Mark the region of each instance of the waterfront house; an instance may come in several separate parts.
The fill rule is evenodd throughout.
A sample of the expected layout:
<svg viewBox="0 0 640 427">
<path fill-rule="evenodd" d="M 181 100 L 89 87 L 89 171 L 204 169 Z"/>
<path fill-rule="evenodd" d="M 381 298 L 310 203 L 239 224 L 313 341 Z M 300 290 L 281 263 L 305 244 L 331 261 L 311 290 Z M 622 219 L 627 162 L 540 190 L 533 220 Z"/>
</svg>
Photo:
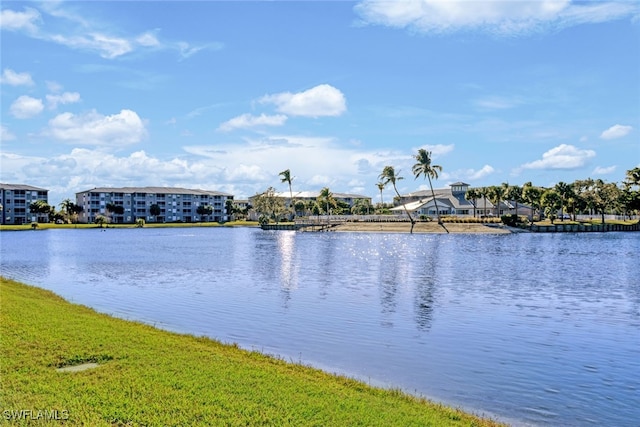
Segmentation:
<svg viewBox="0 0 640 427">
<path fill-rule="evenodd" d="M 147 222 L 183 222 L 214 221 L 223 222 L 228 220 L 226 209 L 226 200 L 233 200 L 233 195 L 222 192 L 172 187 L 124 187 L 118 188 L 100 187 L 76 193 L 76 204 L 82 207 L 83 211 L 78 218 L 80 222 L 90 223 L 95 221 L 96 216 L 101 215 L 109 217 L 111 223 L 132 223 L 139 219 L 143 219 Z M 212 213 L 208 215 L 200 215 L 197 208 L 204 205 L 212 206 Z M 121 206 L 123 214 L 108 212 L 107 205 Z M 154 205 L 158 207 L 152 209 Z"/>
<path fill-rule="evenodd" d="M 48 203 L 48 192 L 49 190 L 22 184 L 8 184 L 0 183 L 0 201 L 2 208 L 0 215 L 2 220 L 1 224 L 22 224 L 30 222 L 48 222 L 48 215 L 44 214 L 33 214 L 28 210 L 31 203 L 41 200 Z"/>
</svg>

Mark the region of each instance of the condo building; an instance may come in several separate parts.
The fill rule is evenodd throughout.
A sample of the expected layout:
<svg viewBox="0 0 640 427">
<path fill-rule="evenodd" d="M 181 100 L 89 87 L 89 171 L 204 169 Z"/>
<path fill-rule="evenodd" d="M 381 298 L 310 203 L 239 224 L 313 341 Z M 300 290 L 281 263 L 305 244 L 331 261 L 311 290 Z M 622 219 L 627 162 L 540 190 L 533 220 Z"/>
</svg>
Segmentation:
<svg viewBox="0 0 640 427">
<path fill-rule="evenodd" d="M 2 207 L 0 213 L 2 224 L 16 225 L 31 222 L 47 222 L 49 217 L 45 214 L 41 214 L 31 213 L 29 208 L 30 204 L 36 201 L 41 200 L 48 203 L 48 190 L 46 189 L 20 184 L 6 184 L 0 183 L 0 202 Z"/>
<path fill-rule="evenodd" d="M 224 222 L 228 220 L 226 205 L 227 200 L 233 200 L 233 195 L 221 192 L 204 190 L 169 187 L 124 187 L 118 188 L 100 187 L 76 193 L 76 204 L 83 208 L 78 221 L 88 223 L 94 222 L 98 214 L 107 217 L 111 223 L 133 223 L 139 219 L 143 219 L 147 222 L 187 222 L 210 221 Z M 211 214 L 199 213 L 199 206 L 211 206 Z"/>
</svg>

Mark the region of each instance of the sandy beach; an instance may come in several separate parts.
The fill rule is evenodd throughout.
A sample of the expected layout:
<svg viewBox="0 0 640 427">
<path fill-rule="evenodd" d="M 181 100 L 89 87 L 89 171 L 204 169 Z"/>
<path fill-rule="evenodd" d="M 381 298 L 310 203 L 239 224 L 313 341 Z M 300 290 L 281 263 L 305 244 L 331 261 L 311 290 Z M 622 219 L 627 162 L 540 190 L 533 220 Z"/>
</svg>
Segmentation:
<svg viewBox="0 0 640 427">
<path fill-rule="evenodd" d="M 496 224 L 492 226 L 476 223 L 445 223 L 441 226 L 434 222 L 419 222 L 414 225 L 413 233 L 446 233 L 448 229 L 448 233 L 480 233 L 499 234 L 512 233 L 510 229 L 504 226 Z M 397 233 L 409 233 L 411 225 L 407 222 L 346 222 L 332 228 L 332 231 L 343 232 L 374 232 Z"/>
</svg>

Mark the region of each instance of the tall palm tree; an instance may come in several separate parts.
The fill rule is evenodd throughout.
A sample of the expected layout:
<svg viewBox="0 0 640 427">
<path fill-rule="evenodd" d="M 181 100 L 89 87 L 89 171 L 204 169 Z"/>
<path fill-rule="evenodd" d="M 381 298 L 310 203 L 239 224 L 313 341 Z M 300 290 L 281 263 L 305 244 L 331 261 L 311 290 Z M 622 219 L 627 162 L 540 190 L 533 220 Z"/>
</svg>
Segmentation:
<svg viewBox="0 0 640 427">
<path fill-rule="evenodd" d="M 421 148 L 414 157 L 416 159 L 417 163 L 413 165 L 412 170 L 416 180 L 421 175 L 429 179 L 428 180 L 435 206 L 438 224 L 442 224 L 436 199 L 432 184 L 431 178 L 436 179 L 438 178 L 438 172 L 442 172 L 442 166 L 432 164 L 431 157 L 432 153 Z"/>
<path fill-rule="evenodd" d="M 397 174 L 393 166 L 384 166 L 382 173 L 378 176 L 382 183 L 384 187 L 389 183 L 391 183 L 398 197 L 401 198 L 400 194 L 397 189 L 396 182 L 404 178 L 399 175 L 399 170 Z M 414 219 L 411 215 L 406 207 L 404 203 L 403 207 L 406 213 L 409 218 L 411 225 L 410 234 L 412 234 L 415 223 Z"/>
<path fill-rule="evenodd" d="M 381 203 L 381 207 L 382 209 L 384 205 L 383 198 L 383 191 L 385 187 L 385 184 L 382 182 L 377 182 L 376 185 L 380 192 Z"/>
<path fill-rule="evenodd" d="M 292 183 L 293 177 L 292 177 L 289 169 L 287 169 L 279 173 L 279 176 L 281 176 L 281 182 L 283 183 L 287 182 L 289 187 L 290 193 L 290 208 L 291 208 L 293 212 L 293 216 L 295 216 L 295 211 L 293 198 L 292 193 Z"/>
</svg>

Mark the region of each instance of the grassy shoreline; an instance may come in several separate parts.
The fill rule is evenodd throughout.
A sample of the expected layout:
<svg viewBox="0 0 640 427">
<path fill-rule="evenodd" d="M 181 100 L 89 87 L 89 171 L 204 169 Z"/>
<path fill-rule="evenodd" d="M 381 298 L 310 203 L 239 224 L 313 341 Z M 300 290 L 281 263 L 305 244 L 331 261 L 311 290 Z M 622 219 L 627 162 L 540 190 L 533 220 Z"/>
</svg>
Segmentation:
<svg viewBox="0 0 640 427">
<path fill-rule="evenodd" d="M 0 277 L 0 406 L 0 418 L 13 424 L 26 425 L 37 421 L 52 425 L 66 424 L 75 425 L 313 425 L 494 426 L 500 424 L 393 390 L 375 388 L 349 378 L 330 374 L 311 367 L 290 363 L 256 352 L 247 351 L 206 338 L 163 331 L 148 325 L 115 318 L 66 301 L 51 292 Z M 99 367 L 78 372 L 58 372 L 56 368 L 88 362 L 98 363 Z"/>
</svg>

